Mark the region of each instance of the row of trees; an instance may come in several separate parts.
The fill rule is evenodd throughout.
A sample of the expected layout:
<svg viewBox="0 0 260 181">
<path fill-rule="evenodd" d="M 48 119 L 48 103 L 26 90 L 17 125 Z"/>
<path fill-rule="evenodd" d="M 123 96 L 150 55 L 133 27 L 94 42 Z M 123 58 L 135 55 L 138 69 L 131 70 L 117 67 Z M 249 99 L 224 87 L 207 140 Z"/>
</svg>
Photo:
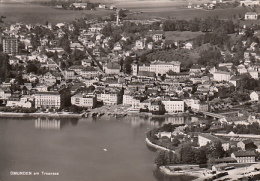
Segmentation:
<svg viewBox="0 0 260 181">
<path fill-rule="evenodd" d="M 192 20 L 175 20 L 177 19 L 169 20 L 165 20 L 162 27 L 163 31 L 190 31 L 195 32 L 199 31 L 206 32 L 211 32 L 215 31 L 217 32 L 221 30 L 221 31 L 225 31 L 228 33 L 234 33 L 236 25 L 231 20 L 227 21 L 218 19 L 218 17 L 213 17 L 215 18 L 209 17 L 205 19 L 201 19 L 195 18 Z"/>
</svg>

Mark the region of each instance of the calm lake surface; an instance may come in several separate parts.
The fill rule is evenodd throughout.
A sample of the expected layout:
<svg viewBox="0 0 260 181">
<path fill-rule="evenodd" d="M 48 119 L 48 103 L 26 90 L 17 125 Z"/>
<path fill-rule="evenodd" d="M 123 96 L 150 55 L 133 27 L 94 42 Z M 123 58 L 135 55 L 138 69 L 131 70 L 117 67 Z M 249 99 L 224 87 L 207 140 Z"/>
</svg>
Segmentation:
<svg viewBox="0 0 260 181">
<path fill-rule="evenodd" d="M 154 165 L 155 152 L 150 151 L 146 146 L 145 141 L 145 135 L 147 131 L 162 124 L 164 121 L 176 123 L 190 121 L 190 118 L 185 118 L 181 117 L 177 118 L 156 119 L 133 117 L 128 117 L 119 119 L 111 117 L 102 117 L 98 119 L 87 118 L 81 119 L 66 119 L 60 120 L 49 118 L 0 118 L 0 181 L 43 181 L 47 180 L 56 181 L 131 181 L 179 181 L 191 180 L 191 177 L 172 177 L 166 176 L 157 171 Z M 13 171 L 40 172 L 40 176 L 14 176 L 9 174 Z M 42 176 L 41 171 L 48 172 L 58 172 L 60 176 Z"/>
</svg>

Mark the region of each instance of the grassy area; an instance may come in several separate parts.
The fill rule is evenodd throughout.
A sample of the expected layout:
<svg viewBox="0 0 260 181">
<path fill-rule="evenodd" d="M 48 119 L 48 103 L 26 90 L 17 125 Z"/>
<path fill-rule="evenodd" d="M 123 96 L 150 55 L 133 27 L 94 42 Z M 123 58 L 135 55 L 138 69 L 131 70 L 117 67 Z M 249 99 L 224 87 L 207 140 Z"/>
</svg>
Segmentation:
<svg viewBox="0 0 260 181">
<path fill-rule="evenodd" d="M 204 34 L 203 32 L 195 32 L 185 31 L 181 32 L 177 31 L 167 31 L 166 33 L 165 31 L 165 36 L 166 40 L 182 41 L 187 41 L 193 39 L 198 36 Z"/>
<path fill-rule="evenodd" d="M 18 22 L 22 22 L 34 24 L 39 23 L 43 23 L 43 24 L 47 21 L 51 23 L 55 24 L 59 22 L 70 22 L 82 17 L 85 18 L 85 17 L 89 19 L 105 16 L 109 15 L 114 12 L 113 11 L 97 9 L 96 11 L 84 10 L 80 11 L 70 10 L 56 9 L 52 7 L 44 6 L 36 4 L 9 3 L 5 4 L 4 3 L 0 3 L 0 16 L 4 16 L 8 17 L 4 20 L 7 22 L 13 23 Z"/>
<path fill-rule="evenodd" d="M 149 9 L 146 7 L 143 8 L 141 7 L 130 9 L 132 11 L 138 11 L 143 13 L 133 14 L 128 16 L 128 18 L 139 19 L 163 18 L 168 18 L 185 19 L 187 20 L 197 18 L 216 17 L 216 16 L 220 18 L 221 19 L 228 19 L 235 16 L 236 16 L 237 19 L 239 16 L 244 17 L 245 13 L 249 11 L 247 8 L 240 7 L 224 9 L 207 10 L 199 9 L 188 9 L 186 8 L 173 6 L 169 5 L 164 7 L 160 6 L 156 8 L 154 7 L 150 7 Z"/>
</svg>

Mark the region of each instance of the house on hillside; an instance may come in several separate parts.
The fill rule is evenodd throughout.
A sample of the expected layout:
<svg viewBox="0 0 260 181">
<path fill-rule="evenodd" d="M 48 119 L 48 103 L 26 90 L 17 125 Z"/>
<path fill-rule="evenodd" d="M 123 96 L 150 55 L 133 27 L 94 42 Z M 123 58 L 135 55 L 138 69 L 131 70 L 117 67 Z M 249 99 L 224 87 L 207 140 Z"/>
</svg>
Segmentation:
<svg viewBox="0 0 260 181">
<path fill-rule="evenodd" d="M 257 20 L 258 18 L 258 14 L 255 12 L 247 12 L 245 15 L 245 20 Z"/>
<path fill-rule="evenodd" d="M 250 97 L 251 101 L 257 101 L 258 103 L 259 99 L 260 93 L 259 91 L 254 91 L 250 93 Z"/>
<path fill-rule="evenodd" d="M 182 47 L 185 49 L 191 50 L 193 47 L 192 43 L 190 42 L 186 42 L 188 43 L 184 43 L 186 44 Z"/>
</svg>

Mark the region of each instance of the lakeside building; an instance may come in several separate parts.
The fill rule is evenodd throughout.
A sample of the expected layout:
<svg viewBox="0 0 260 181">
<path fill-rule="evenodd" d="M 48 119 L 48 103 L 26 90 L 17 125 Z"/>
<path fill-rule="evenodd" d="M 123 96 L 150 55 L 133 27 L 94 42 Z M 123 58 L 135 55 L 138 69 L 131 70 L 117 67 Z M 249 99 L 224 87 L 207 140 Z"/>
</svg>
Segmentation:
<svg viewBox="0 0 260 181">
<path fill-rule="evenodd" d="M 32 102 L 29 101 L 28 97 L 23 96 L 23 97 L 15 95 L 12 95 L 12 96 L 8 98 L 6 106 L 9 107 L 16 107 L 31 108 L 33 106 Z"/>
<path fill-rule="evenodd" d="M 47 108 L 60 108 L 61 104 L 61 95 L 57 92 L 37 92 L 34 97 L 35 97 L 35 108 L 42 108 L 40 107 Z"/>
<path fill-rule="evenodd" d="M 164 99 L 166 100 L 162 100 L 162 104 L 163 103 L 165 107 L 165 111 L 168 113 L 179 113 L 184 112 L 184 101 L 179 99 Z"/>
<path fill-rule="evenodd" d="M 95 108 L 97 103 L 97 99 L 95 95 L 87 95 L 77 94 L 71 97 L 71 104 L 74 105 L 81 107 L 94 108 Z"/>
<path fill-rule="evenodd" d="M 0 100 L 7 100 L 10 96 L 11 98 L 11 90 L 9 89 L 2 89 L 1 87 L 0 92 Z"/>
<path fill-rule="evenodd" d="M 133 107 L 131 108 L 138 109 L 139 108 L 140 110 L 140 102 L 142 102 L 134 97 L 135 96 L 129 95 L 123 95 L 123 105 L 130 105 Z"/>
<path fill-rule="evenodd" d="M 10 55 L 16 55 L 18 52 L 18 42 L 17 38 L 7 37 L 8 38 L 4 38 L 3 41 L 3 52 Z"/>
<path fill-rule="evenodd" d="M 104 105 L 116 105 L 122 103 L 123 97 L 123 93 L 122 89 L 118 88 L 114 88 L 116 87 L 112 88 L 104 88 L 106 89 L 95 90 L 95 94 L 97 95 L 97 101 L 103 102 Z"/>
</svg>

